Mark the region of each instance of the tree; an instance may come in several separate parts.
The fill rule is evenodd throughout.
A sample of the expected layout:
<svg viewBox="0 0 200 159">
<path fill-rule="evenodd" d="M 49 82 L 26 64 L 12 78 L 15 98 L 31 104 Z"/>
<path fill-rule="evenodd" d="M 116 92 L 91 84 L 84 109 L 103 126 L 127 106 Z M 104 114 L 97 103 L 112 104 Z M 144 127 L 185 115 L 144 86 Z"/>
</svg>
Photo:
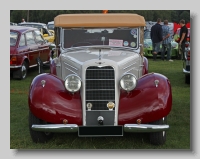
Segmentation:
<svg viewBox="0 0 200 159">
<path fill-rule="evenodd" d="M 185 20 L 185 24 L 186 23 L 190 22 L 190 13 L 187 11 L 183 11 L 180 15 L 180 19 L 184 19 Z"/>
</svg>

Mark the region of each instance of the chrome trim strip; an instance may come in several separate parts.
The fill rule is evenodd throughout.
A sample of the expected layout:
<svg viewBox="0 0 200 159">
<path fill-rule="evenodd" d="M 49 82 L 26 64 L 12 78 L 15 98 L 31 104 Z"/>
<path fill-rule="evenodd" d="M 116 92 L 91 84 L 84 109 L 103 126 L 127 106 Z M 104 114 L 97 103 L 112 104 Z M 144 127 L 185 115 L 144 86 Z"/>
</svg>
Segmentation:
<svg viewBox="0 0 200 159">
<path fill-rule="evenodd" d="M 84 100 L 87 101 L 115 101 L 115 99 L 108 100 L 104 99 L 106 100 Z"/>
<path fill-rule="evenodd" d="M 90 80 L 116 80 L 114 79 L 85 79 L 89 81 Z"/>
<path fill-rule="evenodd" d="M 111 112 L 116 110 L 109 111 L 111 110 L 91 110 L 93 109 L 90 110 L 86 109 L 86 113 L 88 111 L 89 112 L 94 111 L 92 112 L 97 111 L 97 112 L 102 111 L 104 111 Z"/>
<path fill-rule="evenodd" d="M 100 70 L 98 69 L 86 69 L 89 70 Z M 111 69 L 102 69 L 105 70 L 113 70 Z"/>
<path fill-rule="evenodd" d="M 29 68 L 31 68 L 37 66 L 39 64 L 37 64 L 29 66 Z M 47 61 L 43 62 L 43 64 L 45 64 L 49 62 L 50 61 Z"/>
<path fill-rule="evenodd" d="M 92 91 L 105 90 L 116 90 L 114 89 L 88 89 L 85 91 Z"/>
<path fill-rule="evenodd" d="M 136 63 L 135 61 L 134 63 L 124 68 L 124 70 L 130 67 Z"/>
<path fill-rule="evenodd" d="M 78 69 L 70 65 L 65 62 L 63 63 L 65 64 L 76 70 L 78 70 Z"/>
<path fill-rule="evenodd" d="M 51 132 L 78 132 L 78 125 L 74 124 L 47 124 L 43 125 L 32 125 L 32 130 L 36 131 Z"/>
<path fill-rule="evenodd" d="M 183 68 L 183 73 L 186 74 L 190 74 L 190 71 L 187 71 L 187 70 Z"/>
<path fill-rule="evenodd" d="M 77 73 L 66 67 L 64 68 L 66 69 L 77 75 Z"/>
<path fill-rule="evenodd" d="M 165 131 L 169 129 L 169 125 L 159 125 L 143 124 L 125 124 L 124 127 L 124 131 L 127 132 L 156 132 Z"/>
<path fill-rule="evenodd" d="M 37 64 L 29 66 L 29 68 L 31 68 L 37 66 Z"/>
<path fill-rule="evenodd" d="M 23 66 L 21 66 L 10 66 L 10 68 L 19 68 Z"/>
</svg>

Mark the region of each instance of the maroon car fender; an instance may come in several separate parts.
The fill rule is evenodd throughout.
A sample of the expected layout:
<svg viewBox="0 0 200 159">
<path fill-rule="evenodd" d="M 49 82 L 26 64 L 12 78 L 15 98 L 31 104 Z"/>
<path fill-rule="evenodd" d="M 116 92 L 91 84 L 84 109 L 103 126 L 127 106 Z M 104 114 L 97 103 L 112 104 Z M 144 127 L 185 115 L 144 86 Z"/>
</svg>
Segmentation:
<svg viewBox="0 0 200 159">
<path fill-rule="evenodd" d="M 143 56 L 144 61 L 143 64 L 144 65 L 143 68 L 143 72 L 142 73 L 143 75 L 148 74 L 148 59 L 147 58 Z"/>
<path fill-rule="evenodd" d="M 156 73 L 149 73 L 149 74 L 142 76 L 138 81 L 136 88 L 132 91 L 128 93 L 125 91 L 121 90 L 120 94 L 119 107 L 118 123 L 119 125 L 130 124 L 135 124 L 138 118 L 139 119 L 144 123 L 147 123 L 155 121 L 160 119 L 163 117 L 167 116 L 171 110 L 172 104 L 172 97 L 171 86 L 169 80 L 164 76 L 160 74 Z M 158 80 L 157 88 L 156 86 L 155 80 Z"/>
<path fill-rule="evenodd" d="M 51 74 L 40 74 L 34 78 L 30 86 L 29 97 L 28 96 L 29 107 L 30 111 L 38 118 L 50 123 L 58 124 L 62 124 L 64 119 L 68 120 L 68 124 L 73 124 L 82 125 L 82 106 L 81 101 L 80 92 L 79 92 L 72 94 L 68 92 L 65 88 L 64 83 L 64 81 L 63 81 L 57 77 Z"/>
</svg>

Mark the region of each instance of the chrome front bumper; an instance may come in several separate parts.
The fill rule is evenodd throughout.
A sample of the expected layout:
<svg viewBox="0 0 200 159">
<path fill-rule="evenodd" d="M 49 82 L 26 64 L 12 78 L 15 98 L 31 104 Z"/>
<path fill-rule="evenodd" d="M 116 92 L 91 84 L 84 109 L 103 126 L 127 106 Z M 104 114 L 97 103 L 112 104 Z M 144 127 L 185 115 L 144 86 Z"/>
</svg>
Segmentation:
<svg viewBox="0 0 200 159">
<path fill-rule="evenodd" d="M 78 132 L 79 126 L 75 124 L 47 124 L 43 125 L 32 125 L 32 130 L 36 131 L 49 132 L 58 132 L 65 133 L 70 132 L 68 133 Z M 126 132 L 131 132 L 135 133 L 140 132 L 154 132 L 165 131 L 169 129 L 169 125 L 159 125 L 141 124 L 125 124 L 123 127 L 123 131 Z"/>
<path fill-rule="evenodd" d="M 59 132 L 64 132 L 62 133 L 69 132 L 77 132 L 78 130 L 78 125 L 74 124 L 46 124 L 44 125 L 32 125 L 32 130 L 36 131 L 51 132 L 56 132 L 54 133 Z"/>
<path fill-rule="evenodd" d="M 137 132 L 135 133 L 140 132 L 154 132 L 165 131 L 169 129 L 169 125 L 158 125 L 142 124 L 125 124 L 124 127 L 124 131 L 127 132 Z"/>
</svg>

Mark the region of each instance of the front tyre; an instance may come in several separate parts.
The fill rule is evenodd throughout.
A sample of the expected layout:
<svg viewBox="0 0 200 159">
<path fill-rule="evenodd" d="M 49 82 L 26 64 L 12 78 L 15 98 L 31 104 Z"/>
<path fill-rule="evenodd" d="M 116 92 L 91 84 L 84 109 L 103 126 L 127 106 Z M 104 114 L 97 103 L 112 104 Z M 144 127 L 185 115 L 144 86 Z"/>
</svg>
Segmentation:
<svg viewBox="0 0 200 159">
<path fill-rule="evenodd" d="M 33 141 L 34 142 L 38 143 L 42 143 L 46 142 L 52 138 L 53 137 L 53 133 L 45 132 L 35 131 L 31 129 L 33 128 L 31 128 L 33 124 L 46 124 L 46 122 L 43 122 L 45 121 L 39 119 L 36 117 L 29 111 L 29 129 L 31 137 Z"/>
<path fill-rule="evenodd" d="M 166 139 L 166 131 L 160 131 L 162 132 L 158 132 L 150 133 L 150 143 L 154 145 L 163 145 L 165 143 Z M 163 117 L 163 118 L 154 122 L 151 122 L 151 124 L 156 125 L 163 125 L 167 124 L 167 117 Z"/>
<path fill-rule="evenodd" d="M 185 82 L 186 84 L 190 84 L 190 75 L 185 75 Z"/>
<path fill-rule="evenodd" d="M 16 71 L 13 72 L 13 78 L 23 80 L 21 79 L 25 79 L 27 76 L 27 71 L 28 73 L 27 69 L 28 71 L 28 65 L 26 61 L 25 60 L 22 64 L 21 68 Z"/>
</svg>

